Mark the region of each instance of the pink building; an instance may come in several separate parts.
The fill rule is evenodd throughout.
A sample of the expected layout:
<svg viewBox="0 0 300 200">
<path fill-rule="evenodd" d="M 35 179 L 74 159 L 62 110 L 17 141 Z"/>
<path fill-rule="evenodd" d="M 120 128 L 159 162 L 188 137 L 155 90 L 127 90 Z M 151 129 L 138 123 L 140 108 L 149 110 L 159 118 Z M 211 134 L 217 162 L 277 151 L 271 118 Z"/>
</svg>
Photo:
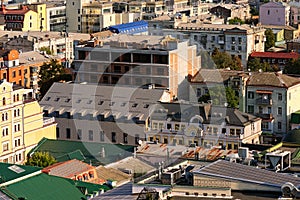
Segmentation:
<svg viewBox="0 0 300 200">
<path fill-rule="evenodd" d="M 282 26 L 289 25 L 290 10 L 290 6 L 282 2 L 269 2 L 260 6 L 260 21 L 262 25 L 280 25 Z"/>
</svg>

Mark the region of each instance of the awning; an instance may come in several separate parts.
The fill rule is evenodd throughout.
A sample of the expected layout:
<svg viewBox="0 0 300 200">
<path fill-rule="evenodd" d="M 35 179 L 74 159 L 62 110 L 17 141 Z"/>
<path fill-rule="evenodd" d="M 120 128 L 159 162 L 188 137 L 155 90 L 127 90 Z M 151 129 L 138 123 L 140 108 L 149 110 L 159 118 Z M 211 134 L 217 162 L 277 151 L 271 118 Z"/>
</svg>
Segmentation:
<svg viewBox="0 0 300 200">
<path fill-rule="evenodd" d="M 273 91 L 267 90 L 257 90 L 256 93 L 261 94 L 272 94 Z"/>
</svg>

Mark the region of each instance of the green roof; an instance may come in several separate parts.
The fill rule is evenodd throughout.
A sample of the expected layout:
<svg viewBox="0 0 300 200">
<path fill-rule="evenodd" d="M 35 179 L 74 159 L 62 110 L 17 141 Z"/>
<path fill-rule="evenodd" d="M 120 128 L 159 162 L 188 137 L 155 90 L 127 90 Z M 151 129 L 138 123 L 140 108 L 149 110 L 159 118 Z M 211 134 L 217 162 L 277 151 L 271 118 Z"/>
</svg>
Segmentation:
<svg viewBox="0 0 300 200">
<path fill-rule="evenodd" d="M 298 124 L 300 123 L 300 112 L 298 111 L 296 112 L 291 114 L 291 123 Z"/>
<path fill-rule="evenodd" d="M 66 179 L 59 177 L 47 175 L 48 174 L 40 174 L 15 183 L 6 186 L 0 189 L 5 194 L 13 199 L 21 199 L 21 198 L 33 200 L 57 200 L 61 199 L 66 200 L 81 200 L 86 199 L 86 196 L 82 193 L 80 191 L 76 186 Z"/>
<path fill-rule="evenodd" d="M 42 168 L 30 166 L 21 165 L 17 165 L 5 163 L 0 163 L 0 184 L 6 182 L 22 177 L 33 173 L 41 170 Z"/>
<path fill-rule="evenodd" d="M 92 193 L 97 192 L 101 190 L 105 190 L 103 191 L 105 192 L 111 189 L 111 188 L 106 185 L 102 185 L 91 183 L 80 181 L 75 181 L 71 179 L 67 179 L 69 182 L 73 184 L 77 187 L 82 188 L 86 188 L 89 195 L 90 194 L 94 194 Z"/>
<path fill-rule="evenodd" d="M 73 159 L 73 157 L 83 160 L 79 158 L 83 155 L 84 162 L 97 166 L 100 165 L 105 165 L 122 159 L 132 155 L 134 150 L 134 146 L 125 145 L 117 144 L 101 143 L 69 141 L 48 139 L 44 137 L 35 148 L 29 152 L 29 155 L 37 151 L 48 152 L 59 161 L 64 161 L 68 160 Z M 100 156 L 101 153 L 104 147 L 105 154 L 104 158 Z"/>
</svg>

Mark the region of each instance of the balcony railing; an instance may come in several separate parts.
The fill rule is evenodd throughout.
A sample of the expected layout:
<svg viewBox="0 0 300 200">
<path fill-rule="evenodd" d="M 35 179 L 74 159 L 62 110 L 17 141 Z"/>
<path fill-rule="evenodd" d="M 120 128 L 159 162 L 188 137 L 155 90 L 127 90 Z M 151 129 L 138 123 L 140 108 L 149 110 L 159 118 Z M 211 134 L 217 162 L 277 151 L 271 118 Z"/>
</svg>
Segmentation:
<svg viewBox="0 0 300 200">
<path fill-rule="evenodd" d="M 272 99 L 269 99 L 259 98 L 256 100 L 256 104 L 261 105 L 272 105 Z"/>
<path fill-rule="evenodd" d="M 258 113 L 255 115 L 263 119 L 273 119 L 273 114 L 269 113 L 271 114 L 260 113 Z"/>
</svg>

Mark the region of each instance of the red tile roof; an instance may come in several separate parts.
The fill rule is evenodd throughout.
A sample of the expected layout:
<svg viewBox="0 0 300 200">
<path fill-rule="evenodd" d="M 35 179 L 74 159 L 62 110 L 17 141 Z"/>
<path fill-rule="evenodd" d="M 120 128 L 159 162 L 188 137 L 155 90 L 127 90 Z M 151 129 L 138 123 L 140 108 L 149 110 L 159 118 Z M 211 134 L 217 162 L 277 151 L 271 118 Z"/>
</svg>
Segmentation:
<svg viewBox="0 0 300 200">
<path fill-rule="evenodd" d="M 29 8 L 26 6 L 22 6 L 22 8 L 20 9 L 6 9 L 3 5 L 0 11 L 0 14 L 9 15 L 7 14 L 19 15 L 23 15 L 29 11 Z"/>
<path fill-rule="evenodd" d="M 252 52 L 250 55 L 250 57 L 267 58 L 271 58 L 286 59 L 297 59 L 299 58 L 299 54 L 294 52 L 286 53 L 281 53 L 283 52 L 278 53 L 274 52 Z"/>
</svg>

